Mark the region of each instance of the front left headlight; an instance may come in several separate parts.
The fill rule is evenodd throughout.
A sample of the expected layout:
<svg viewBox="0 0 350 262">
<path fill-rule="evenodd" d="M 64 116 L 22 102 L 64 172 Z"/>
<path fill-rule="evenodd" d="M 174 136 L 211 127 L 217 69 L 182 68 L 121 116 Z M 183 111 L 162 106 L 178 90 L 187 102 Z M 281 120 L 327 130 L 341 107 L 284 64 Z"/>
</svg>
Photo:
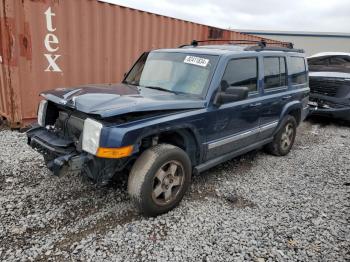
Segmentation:
<svg viewBox="0 0 350 262">
<path fill-rule="evenodd" d="M 96 155 L 99 147 L 101 131 L 103 126 L 102 124 L 96 121 L 89 118 L 87 118 L 84 122 L 83 134 L 82 145 L 82 149 L 85 151 L 94 155 Z"/>
<path fill-rule="evenodd" d="M 38 118 L 38 123 L 40 126 L 45 127 L 46 112 L 47 110 L 48 101 L 46 100 L 42 100 L 39 105 L 38 109 L 37 120 Z"/>
</svg>

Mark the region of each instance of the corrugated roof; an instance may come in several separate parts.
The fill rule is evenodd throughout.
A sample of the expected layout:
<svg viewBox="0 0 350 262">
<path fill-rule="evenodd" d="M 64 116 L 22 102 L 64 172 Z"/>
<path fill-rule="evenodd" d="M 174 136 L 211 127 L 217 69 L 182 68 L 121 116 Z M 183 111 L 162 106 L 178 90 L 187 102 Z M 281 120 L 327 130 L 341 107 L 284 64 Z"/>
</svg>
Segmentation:
<svg viewBox="0 0 350 262">
<path fill-rule="evenodd" d="M 235 29 L 234 31 L 248 34 L 261 35 L 274 35 L 295 36 L 299 36 L 320 37 L 337 37 L 350 38 L 350 33 L 342 32 L 319 32 L 299 31 L 284 31 L 268 30 L 264 30 L 244 29 Z"/>
</svg>

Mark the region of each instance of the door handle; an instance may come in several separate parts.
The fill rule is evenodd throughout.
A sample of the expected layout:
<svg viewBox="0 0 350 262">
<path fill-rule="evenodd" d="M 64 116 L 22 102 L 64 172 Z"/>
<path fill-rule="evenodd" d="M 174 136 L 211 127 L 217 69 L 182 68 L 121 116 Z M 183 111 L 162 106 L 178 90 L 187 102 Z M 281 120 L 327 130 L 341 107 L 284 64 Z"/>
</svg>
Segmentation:
<svg viewBox="0 0 350 262">
<path fill-rule="evenodd" d="M 251 107 L 257 107 L 262 105 L 262 103 L 254 103 L 249 105 Z"/>
<path fill-rule="evenodd" d="M 288 96 L 286 96 L 282 97 L 282 100 L 287 100 L 293 97 L 290 95 Z"/>
</svg>

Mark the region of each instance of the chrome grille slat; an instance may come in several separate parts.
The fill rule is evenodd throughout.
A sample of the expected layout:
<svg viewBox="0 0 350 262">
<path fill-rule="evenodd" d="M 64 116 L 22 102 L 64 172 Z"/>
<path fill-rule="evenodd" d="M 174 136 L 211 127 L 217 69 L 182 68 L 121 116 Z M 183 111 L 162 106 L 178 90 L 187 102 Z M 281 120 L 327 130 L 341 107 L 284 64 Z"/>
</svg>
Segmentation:
<svg viewBox="0 0 350 262">
<path fill-rule="evenodd" d="M 310 78 L 310 89 L 312 93 L 315 93 L 330 96 L 334 97 L 336 96 L 339 89 L 340 88 L 346 85 L 346 82 L 342 80 L 324 80 L 314 79 Z"/>
</svg>

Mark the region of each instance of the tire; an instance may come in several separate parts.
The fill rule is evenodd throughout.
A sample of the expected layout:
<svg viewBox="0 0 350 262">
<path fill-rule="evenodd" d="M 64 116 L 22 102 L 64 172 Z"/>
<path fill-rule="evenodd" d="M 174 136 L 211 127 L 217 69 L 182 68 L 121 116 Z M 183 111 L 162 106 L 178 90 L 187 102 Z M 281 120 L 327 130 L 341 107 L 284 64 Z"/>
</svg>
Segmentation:
<svg viewBox="0 0 350 262">
<path fill-rule="evenodd" d="M 293 116 L 289 115 L 287 115 L 282 121 L 282 123 L 280 129 L 275 136 L 273 141 L 265 147 L 266 151 L 271 154 L 277 156 L 283 156 L 287 155 L 290 151 L 295 141 L 297 124 L 296 120 Z"/>
<path fill-rule="evenodd" d="M 182 199 L 190 184 L 192 169 L 191 162 L 185 151 L 175 146 L 168 144 L 160 144 L 144 151 L 134 164 L 129 175 L 128 184 L 128 191 L 130 196 L 140 213 L 146 216 L 156 216 L 168 212 L 177 206 Z"/>
</svg>

